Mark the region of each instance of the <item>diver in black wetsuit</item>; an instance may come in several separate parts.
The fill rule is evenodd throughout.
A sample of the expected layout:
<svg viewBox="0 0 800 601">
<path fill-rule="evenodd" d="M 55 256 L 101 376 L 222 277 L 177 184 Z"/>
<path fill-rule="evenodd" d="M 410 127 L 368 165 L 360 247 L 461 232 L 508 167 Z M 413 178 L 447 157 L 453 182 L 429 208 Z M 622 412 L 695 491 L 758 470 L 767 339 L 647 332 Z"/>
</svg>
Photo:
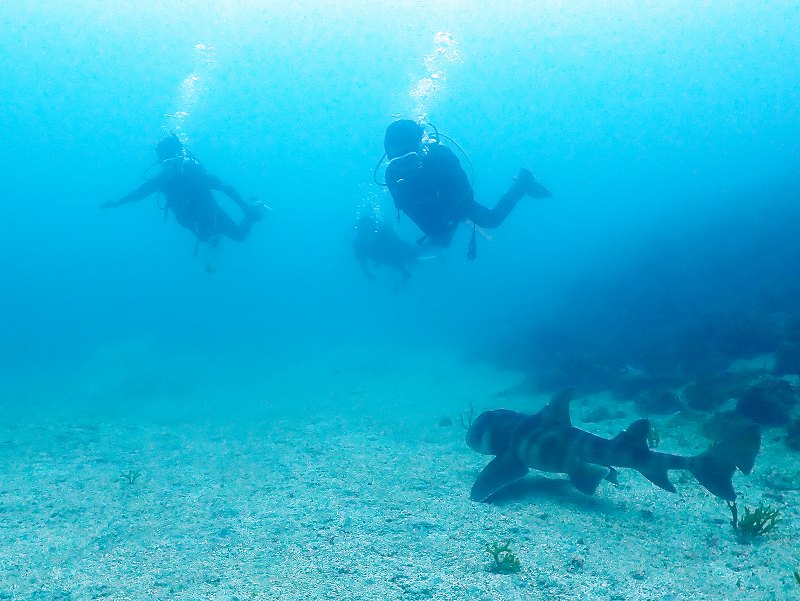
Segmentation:
<svg viewBox="0 0 800 601">
<path fill-rule="evenodd" d="M 183 146 L 174 133 L 161 139 L 155 148 L 163 171 L 146 181 L 134 191 L 118 200 L 102 203 L 101 208 L 110 208 L 140 200 L 156 192 L 163 193 L 166 201 L 164 212 L 171 211 L 180 225 L 194 233 L 198 241 L 216 245 L 221 234 L 239 242 L 245 239 L 254 223 L 261 219 L 262 204 L 247 205 L 233 186 L 224 183 L 218 178 L 206 172 L 200 164 Z M 213 196 L 212 190 L 222 191 L 237 204 L 245 215 L 238 224 L 219 207 Z"/>
<path fill-rule="evenodd" d="M 385 133 L 384 146 L 389 163 L 385 172 L 386 184 L 393 198 L 398 214 L 402 211 L 426 234 L 420 241 L 427 241 L 439 246 L 448 246 L 460 222 L 467 220 L 480 227 L 497 228 L 525 194 L 533 198 L 547 198 L 552 196 L 548 190 L 538 183 L 530 171 L 521 169 L 510 189 L 502 196 L 494 208 L 490 209 L 475 201 L 471 184 L 457 157 L 451 150 L 438 142 L 423 144 L 424 128 L 412 120 L 398 120 L 388 126 Z M 468 257 L 474 259 L 474 229 Z"/>
<path fill-rule="evenodd" d="M 402 274 L 403 282 L 407 281 L 411 274 L 411 268 L 419 261 L 422 250 L 420 246 L 407 243 L 398 237 L 391 225 L 387 223 L 372 211 L 357 218 L 355 229 L 355 237 L 352 244 L 354 253 L 365 275 L 371 280 L 376 280 L 375 276 L 370 269 L 370 262 L 375 266 L 383 266 L 396 270 Z"/>
</svg>

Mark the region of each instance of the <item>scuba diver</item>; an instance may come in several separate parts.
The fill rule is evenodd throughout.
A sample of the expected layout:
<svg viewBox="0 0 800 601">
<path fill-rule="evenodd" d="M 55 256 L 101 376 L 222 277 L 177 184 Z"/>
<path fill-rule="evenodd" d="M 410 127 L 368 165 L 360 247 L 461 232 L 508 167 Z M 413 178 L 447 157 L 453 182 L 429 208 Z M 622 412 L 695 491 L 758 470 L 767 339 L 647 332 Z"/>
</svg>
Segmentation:
<svg viewBox="0 0 800 601">
<path fill-rule="evenodd" d="M 197 240 L 195 255 L 200 241 L 216 247 L 220 234 L 236 241 L 244 241 L 253 224 L 262 218 L 262 209 L 269 208 L 260 203 L 249 204 L 244 201 L 236 189 L 207 172 L 188 150 L 184 147 L 177 135 L 173 132 L 156 143 L 156 151 L 162 171 L 147 180 L 134 191 L 116 201 L 108 201 L 101 204 L 101 208 L 110 208 L 138 201 L 156 192 L 162 193 L 165 197 L 164 210 L 165 219 L 170 210 L 180 225 L 194 233 Z M 221 191 L 233 200 L 245 215 L 238 224 L 218 205 L 211 190 Z"/>
<path fill-rule="evenodd" d="M 385 173 L 385 181 L 398 212 L 404 212 L 425 234 L 417 243 L 428 241 L 436 246 L 448 247 L 459 223 L 463 221 L 472 221 L 473 231 L 467 256 L 473 260 L 476 255 L 475 235 L 477 227 L 496 228 L 501 224 L 523 196 L 539 199 L 552 197 L 551 193 L 537 181 L 529 170 L 521 168 L 512 185 L 491 210 L 475 200 L 471 182 L 455 154 L 439 141 L 444 136 L 436 131 L 429 141 L 424 140 L 426 133 L 423 126 L 412 120 L 397 120 L 387 127 L 384 140 L 385 155 L 389 160 Z"/>
<path fill-rule="evenodd" d="M 352 244 L 354 253 L 365 275 L 371 280 L 377 279 L 368 266 L 370 262 L 375 266 L 384 266 L 398 271 L 402 276 L 402 282 L 406 283 L 411 274 L 411 268 L 421 260 L 422 247 L 404 241 L 397 235 L 391 225 L 384 220 L 378 215 L 376 210 L 372 208 L 358 218 L 355 226 L 355 237 Z"/>
</svg>

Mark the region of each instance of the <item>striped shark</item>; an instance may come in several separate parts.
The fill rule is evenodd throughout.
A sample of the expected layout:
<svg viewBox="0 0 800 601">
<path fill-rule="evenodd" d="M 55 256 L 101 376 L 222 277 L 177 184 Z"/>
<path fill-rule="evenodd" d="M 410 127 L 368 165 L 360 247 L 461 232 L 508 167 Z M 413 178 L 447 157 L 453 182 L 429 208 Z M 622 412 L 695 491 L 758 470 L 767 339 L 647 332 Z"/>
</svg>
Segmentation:
<svg viewBox="0 0 800 601">
<path fill-rule="evenodd" d="M 570 417 L 570 405 L 575 389 L 570 388 L 556 394 L 542 410 L 535 414 L 526 414 L 504 409 L 486 411 L 478 416 L 467 431 L 466 442 L 471 449 L 479 453 L 496 456 L 480 472 L 471 490 L 472 501 L 484 501 L 506 486 L 525 477 L 530 469 L 565 474 L 579 491 L 591 496 L 603 480 L 617 484 L 617 467 L 633 468 L 657 486 L 670 492 L 677 492 L 668 475 L 668 470 L 688 470 L 711 494 L 731 502 L 737 497 L 732 485 L 732 476 L 737 468 L 745 474 L 750 474 L 760 447 L 760 431 L 756 425 L 745 429 L 732 438 L 721 441 L 699 455 L 687 457 L 652 451 L 647 444 L 647 437 L 651 430 L 649 419 L 638 419 L 612 439 L 602 438 L 573 426 Z"/>
</svg>

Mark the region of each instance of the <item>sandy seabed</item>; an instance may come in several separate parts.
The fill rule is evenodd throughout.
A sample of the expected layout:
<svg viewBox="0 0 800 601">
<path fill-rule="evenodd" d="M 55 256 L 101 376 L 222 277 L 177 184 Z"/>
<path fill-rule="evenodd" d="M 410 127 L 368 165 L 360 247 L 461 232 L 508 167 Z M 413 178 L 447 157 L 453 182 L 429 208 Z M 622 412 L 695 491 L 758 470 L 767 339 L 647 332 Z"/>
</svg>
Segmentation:
<svg viewBox="0 0 800 601">
<path fill-rule="evenodd" d="M 378 371 L 324 372 L 310 398 L 281 403 L 273 396 L 241 410 L 235 399 L 226 399 L 214 411 L 164 414 L 154 410 L 113 413 L 56 410 L 4 415 L 0 426 L 0 599 L 41 600 L 287 600 L 294 599 L 467 600 L 778 600 L 800 598 L 792 571 L 800 567 L 798 515 L 799 457 L 786 448 L 777 431 L 767 430 L 754 473 L 734 479 L 741 503 L 753 507 L 762 502 L 782 510 L 778 528 L 747 545 L 735 540 L 728 507 L 683 472 L 671 472 L 678 494 L 664 493 L 631 469 L 621 469 L 619 487 L 605 482 L 593 498 L 579 493 L 563 477 L 533 473 L 486 504 L 470 502 L 468 489 L 488 459 L 467 449 L 460 415 L 473 400 L 477 410 L 501 407 L 535 411 L 548 399 L 494 395 L 519 379 L 517 375 L 438 360 L 441 369 L 413 369 L 387 378 Z M 658 450 L 683 454 L 701 453 L 709 444 L 691 423 L 655 418 L 662 440 Z M 625 416 L 587 425 L 581 419 L 610 398 L 580 396 L 573 404 L 574 425 L 610 437 L 638 416 L 631 405 L 617 405 Z M 492 574 L 486 544 L 507 540 L 522 565 L 519 574 Z"/>
</svg>

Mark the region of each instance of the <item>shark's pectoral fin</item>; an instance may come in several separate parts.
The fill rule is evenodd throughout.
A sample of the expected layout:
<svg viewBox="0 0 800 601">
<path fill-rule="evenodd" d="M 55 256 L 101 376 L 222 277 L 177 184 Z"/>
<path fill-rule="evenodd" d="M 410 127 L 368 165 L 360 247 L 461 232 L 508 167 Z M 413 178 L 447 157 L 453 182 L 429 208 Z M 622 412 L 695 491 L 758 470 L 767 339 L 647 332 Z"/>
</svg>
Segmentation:
<svg viewBox="0 0 800 601">
<path fill-rule="evenodd" d="M 611 474 L 611 469 L 607 467 L 595 464 L 585 463 L 579 464 L 568 473 L 569 478 L 577 489 L 585 494 L 590 495 L 594 494 L 600 482 Z"/>
<path fill-rule="evenodd" d="M 504 487 L 524 477 L 528 472 L 528 467 L 516 459 L 506 456 L 497 456 L 480 472 L 471 490 L 471 499 L 475 501 L 484 501 L 490 496 Z"/>
</svg>

